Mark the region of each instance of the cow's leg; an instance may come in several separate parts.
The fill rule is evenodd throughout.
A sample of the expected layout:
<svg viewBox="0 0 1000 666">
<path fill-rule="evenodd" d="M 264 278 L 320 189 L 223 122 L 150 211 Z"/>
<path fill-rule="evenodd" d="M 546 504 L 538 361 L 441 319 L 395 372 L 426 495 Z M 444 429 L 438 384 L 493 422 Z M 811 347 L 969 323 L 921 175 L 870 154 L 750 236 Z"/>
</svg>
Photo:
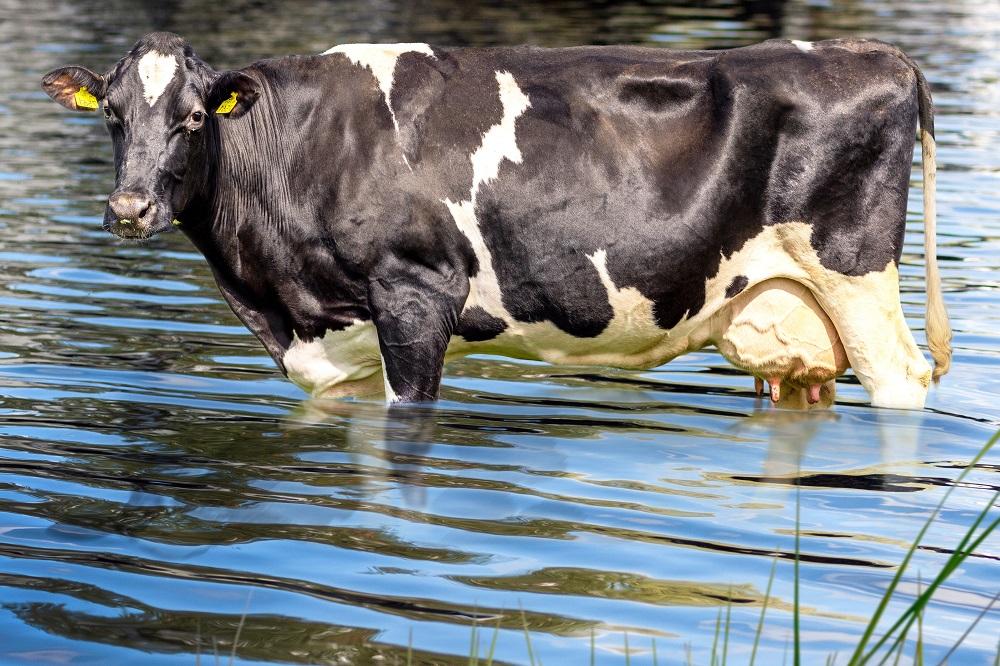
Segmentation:
<svg viewBox="0 0 1000 666">
<path fill-rule="evenodd" d="M 813 290 L 823 308 L 835 324 L 855 374 L 869 394 L 873 405 L 883 407 L 918 409 L 923 407 L 931 379 L 931 368 L 916 344 L 903 315 L 899 294 L 898 272 L 895 263 L 890 263 L 884 271 L 857 277 L 846 276 L 829 272 L 816 283 Z"/>
<path fill-rule="evenodd" d="M 442 271 L 412 262 L 409 266 L 399 259 L 389 270 L 382 270 L 369 283 L 369 306 L 378 334 L 385 381 L 386 399 L 391 404 L 437 401 L 447 345 L 456 326 L 459 313 L 468 293 L 468 280 L 453 270 Z"/>
</svg>

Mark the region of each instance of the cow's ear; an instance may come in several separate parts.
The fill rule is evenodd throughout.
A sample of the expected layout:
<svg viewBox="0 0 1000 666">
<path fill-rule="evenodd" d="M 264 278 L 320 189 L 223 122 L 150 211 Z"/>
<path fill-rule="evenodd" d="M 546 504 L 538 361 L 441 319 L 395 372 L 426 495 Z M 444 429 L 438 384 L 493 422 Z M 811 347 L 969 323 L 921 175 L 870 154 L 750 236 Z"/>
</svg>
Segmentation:
<svg viewBox="0 0 1000 666">
<path fill-rule="evenodd" d="M 206 108 L 215 114 L 232 118 L 238 118 L 247 112 L 260 96 L 260 86 L 253 78 L 239 71 L 232 71 L 221 74 L 212 85 L 207 99 Z"/>
<path fill-rule="evenodd" d="M 42 77 L 42 88 L 50 97 L 63 106 L 71 110 L 92 112 L 98 110 L 98 102 L 106 93 L 107 83 L 105 78 L 85 68 L 77 66 L 69 66 L 55 69 Z"/>
</svg>

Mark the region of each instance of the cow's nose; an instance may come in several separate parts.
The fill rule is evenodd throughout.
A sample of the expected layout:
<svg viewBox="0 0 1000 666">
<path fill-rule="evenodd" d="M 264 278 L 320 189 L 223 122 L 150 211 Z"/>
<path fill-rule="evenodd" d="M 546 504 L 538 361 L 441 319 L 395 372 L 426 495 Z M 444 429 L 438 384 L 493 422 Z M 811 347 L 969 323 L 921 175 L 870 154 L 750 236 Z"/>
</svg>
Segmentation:
<svg viewBox="0 0 1000 666">
<path fill-rule="evenodd" d="M 119 192 L 113 194 L 109 199 L 109 204 L 118 222 L 130 222 L 137 223 L 152 212 L 154 204 L 150 198 L 142 194 L 134 192 Z"/>
</svg>

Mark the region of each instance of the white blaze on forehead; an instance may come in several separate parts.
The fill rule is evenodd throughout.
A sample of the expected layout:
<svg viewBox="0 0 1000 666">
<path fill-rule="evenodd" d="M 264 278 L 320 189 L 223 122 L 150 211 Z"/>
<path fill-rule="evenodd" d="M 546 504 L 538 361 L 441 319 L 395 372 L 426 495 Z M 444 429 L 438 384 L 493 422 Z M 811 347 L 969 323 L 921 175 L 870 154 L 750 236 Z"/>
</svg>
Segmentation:
<svg viewBox="0 0 1000 666">
<path fill-rule="evenodd" d="M 470 281 L 470 293 L 466 306 L 478 305 L 492 315 L 502 319 L 509 324 L 513 322 L 513 318 L 503 307 L 498 280 L 493 266 L 491 253 L 487 247 L 475 215 L 476 201 L 480 186 L 496 178 L 501 164 L 506 159 L 516 164 L 522 162 L 522 155 L 516 143 L 516 121 L 530 106 L 530 101 L 517 84 L 510 72 L 495 72 L 502 111 L 500 122 L 489 129 L 483 136 L 481 145 L 470 157 L 473 170 L 473 182 L 469 200 L 460 202 L 444 200 L 460 230 L 471 242 L 479 264 L 479 272 Z"/>
<path fill-rule="evenodd" d="M 153 51 L 149 51 L 138 61 L 138 73 L 144 88 L 144 96 L 151 108 L 162 94 L 173 79 L 178 64 L 175 56 L 163 54 Z"/>
<path fill-rule="evenodd" d="M 356 44 L 340 45 L 325 51 L 322 55 L 334 54 L 338 53 L 344 55 L 356 65 L 370 69 L 376 80 L 390 112 L 394 126 L 398 133 L 399 127 L 391 103 L 391 97 L 396 61 L 402 54 L 412 52 L 421 53 L 431 58 L 435 57 L 433 51 L 429 45 L 421 43 L 401 43 L 397 44 Z"/>
<path fill-rule="evenodd" d="M 792 40 L 792 44 L 801 50 L 807 52 L 813 49 L 813 43 L 808 41 Z"/>
</svg>

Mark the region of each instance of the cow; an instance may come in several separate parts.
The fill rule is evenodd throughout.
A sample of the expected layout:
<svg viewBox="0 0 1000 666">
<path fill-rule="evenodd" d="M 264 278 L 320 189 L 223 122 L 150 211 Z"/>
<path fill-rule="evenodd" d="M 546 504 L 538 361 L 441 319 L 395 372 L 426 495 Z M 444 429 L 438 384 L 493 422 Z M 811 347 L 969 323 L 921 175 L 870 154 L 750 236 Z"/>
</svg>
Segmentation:
<svg viewBox="0 0 1000 666">
<path fill-rule="evenodd" d="M 114 148 L 115 186 L 105 211 L 104 228 L 122 238 L 140 240 L 177 228 L 203 253 L 228 304 L 291 381 L 316 398 L 382 394 L 391 406 L 436 401 L 445 363 L 452 358 L 480 352 L 556 363 L 647 369 L 712 344 L 736 367 L 754 376 L 758 395 L 767 380 L 772 400 L 800 407 L 831 404 L 835 378 L 851 367 L 875 406 L 921 409 L 930 387 L 949 367 L 951 334 L 935 258 L 933 105 L 926 80 L 914 62 L 893 45 L 859 38 L 812 42 L 777 40 L 725 51 L 684 51 L 627 46 L 442 48 L 420 43 L 337 46 L 319 55 L 268 58 L 238 70 L 216 72 L 177 34 L 146 35 L 103 76 L 77 65 L 46 73 L 41 84 L 50 97 L 71 110 L 103 112 Z M 898 266 L 903 245 L 909 181 L 918 128 L 923 157 L 927 343 L 935 364 L 933 372 L 905 322 L 900 301 Z"/>
</svg>

